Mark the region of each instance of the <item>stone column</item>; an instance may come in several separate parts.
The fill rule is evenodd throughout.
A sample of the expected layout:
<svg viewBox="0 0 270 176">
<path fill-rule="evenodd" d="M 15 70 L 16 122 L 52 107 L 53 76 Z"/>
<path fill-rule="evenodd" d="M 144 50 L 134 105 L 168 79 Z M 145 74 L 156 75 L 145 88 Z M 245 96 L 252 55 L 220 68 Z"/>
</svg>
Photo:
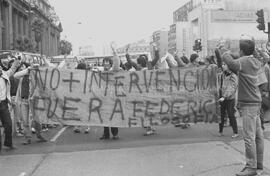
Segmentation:
<svg viewBox="0 0 270 176">
<path fill-rule="evenodd" d="M 13 10 L 13 7 L 10 5 L 9 11 L 10 15 L 9 19 L 10 25 L 10 29 L 12 29 L 8 31 L 10 31 L 10 36 L 12 36 L 9 41 L 10 41 L 10 45 L 13 45 L 14 48 L 15 44 L 14 42 L 15 40 L 17 35 L 17 31 L 16 27 L 17 25 L 16 14 Z"/>
<path fill-rule="evenodd" d="M 5 19 L 5 28 L 6 28 L 5 32 L 6 40 L 6 44 L 5 42 L 6 49 L 12 49 L 12 48 L 11 44 L 13 39 L 12 22 L 12 6 L 10 0 L 8 0 L 8 4 L 5 8 L 4 6 L 5 12 L 5 16 L 6 14 L 4 21 Z"/>
<path fill-rule="evenodd" d="M 20 34 L 19 32 L 20 36 L 20 38 L 23 34 L 23 20 L 22 13 L 19 12 L 18 15 L 19 28 Z"/>
<path fill-rule="evenodd" d="M 3 25 L 2 18 L 2 13 L 1 13 L 4 9 L 2 1 L 0 1 L 0 36 L 1 40 L 0 41 L 0 50 L 2 50 L 3 49 L 2 44 L 2 39 L 3 41 L 2 34 L 2 29 Z"/>
</svg>

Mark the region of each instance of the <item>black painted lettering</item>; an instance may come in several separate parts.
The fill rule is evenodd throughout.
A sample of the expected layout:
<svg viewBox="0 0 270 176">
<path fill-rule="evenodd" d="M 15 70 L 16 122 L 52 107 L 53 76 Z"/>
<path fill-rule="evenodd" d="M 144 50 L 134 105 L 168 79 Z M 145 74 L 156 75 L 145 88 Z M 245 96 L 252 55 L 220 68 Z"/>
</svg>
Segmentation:
<svg viewBox="0 0 270 176">
<path fill-rule="evenodd" d="M 114 107 L 112 114 L 110 118 L 110 120 L 111 122 L 113 118 L 115 113 L 120 113 L 121 115 L 121 119 L 124 120 L 124 114 L 121 101 L 120 99 L 116 99 Z M 116 108 L 119 106 L 119 109 Z"/>
<path fill-rule="evenodd" d="M 118 97 L 125 97 L 126 95 L 123 91 L 122 94 L 118 94 L 118 88 L 121 87 L 123 88 L 124 84 L 120 81 L 117 80 L 121 79 L 124 79 L 126 77 L 122 76 L 119 76 L 115 77 L 115 95 Z"/>
<path fill-rule="evenodd" d="M 66 82 L 70 83 L 69 84 L 69 89 L 71 93 L 72 91 L 72 84 L 75 83 L 80 83 L 80 80 L 77 80 L 73 79 L 73 72 L 70 72 L 70 79 L 64 79 L 61 81 Z"/>
<path fill-rule="evenodd" d="M 50 87 L 52 90 L 56 90 L 59 86 L 60 80 L 60 71 L 58 69 L 54 68 L 51 73 L 50 83 Z M 55 71 L 57 73 L 56 76 L 57 74 L 56 79 L 57 79 L 56 84 L 57 85 L 53 86 L 53 81 L 55 77 Z"/>
<path fill-rule="evenodd" d="M 44 97 L 34 96 L 33 101 L 33 114 L 35 117 L 36 111 L 43 111 L 41 112 L 45 111 L 44 105 L 43 107 L 39 106 L 38 106 L 41 99 L 43 102 L 46 100 L 46 97 Z"/>
<path fill-rule="evenodd" d="M 135 118 L 128 118 L 128 126 L 130 127 L 137 126 L 137 119 Z"/>
<path fill-rule="evenodd" d="M 51 98 L 49 96 L 48 98 L 49 102 L 47 116 L 49 118 L 51 118 L 57 115 L 55 114 L 58 103 L 58 100 L 60 99 L 56 98 L 55 101 L 53 109 L 51 109 L 52 107 L 53 102 Z"/>
<path fill-rule="evenodd" d="M 39 77 L 35 77 L 37 78 L 37 81 L 38 79 L 41 85 L 43 90 L 45 90 L 47 81 L 48 67 L 45 71 L 44 77 L 45 75 L 44 81 L 42 78 L 41 74 L 41 70 L 37 69 L 39 70 L 36 70 L 36 75 L 37 73 Z"/>
<path fill-rule="evenodd" d="M 210 88 L 208 88 L 210 83 L 209 80 L 209 72 L 207 68 L 203 68 L 205 69 L 202 69 L 201 76 L 202 74 L 202 86 L 201 86 L 203 90 L 207 90 Z"/>
<path fill-rule="evenodd" d="M 173 70 L 171 69 L 169 69 L 170 81 L 170 92 L 174 91 L 173 90 L 173 85 L 172 87 L 173 83 L 174 82 L 178 91 L 179 91 L 180 87 L 181 80 L 180 77 L 180 71 L 178 68 L 177 72 L 178 74 L 178 78 L 177 82 L 176 79 L 173 73 Z"/>
<path fill-rule="evenodd" d="M 164 92 L 164 88 L 159 88 L 159 83 L 162 81 L 159 79 L 159 75 L 163 75 L 167 72 L 158 70 L 156 72 L 156 80 L 155 78 L 156 86 L 156 91 L 163 92 Z"/>
<path fill-rule="evenodd" d="M 107 94 L 109 82 L 110 78 L 109 80 L 110 77 L 109 76 L 114 74 L 110 72 L 105 72 L 101 74 L 105 74 L 105 78 L 106 86 L 104 94 L 104 96 L 107 96 Z"/>
<path fill-rule="evenodd" d="M 133 105 L 133 117 L 137 117 L 136 113 L 139 112 L 143 112 L 143 110 L 139 108 L 137 108 L 138 103 L 139 104 L 143 105 L 143 102 L 141 101 L 132 101 Z"/>
<path fill-rule="evenodd" d="M 89 92 L 92 92 L 93 80 L 94 79 L 96 83 L 96 85 L 99 85 L 100 84 L 97 79 L 96 72 L 91 72 L 90 84 L 89 88 Z"/>
<path fill-rule="evenodd" d="M 87 84 L 88 74 L 88 70 L 85 70 L 84 84 L 83 88 L 83 92 L 85 95 L 86 91 Z"/>
<path fill-rule="evenodd" d="M 150 101 L 148 101 L 146 102 L 145 117 L 154 117 L 155 115 L 155 113 L 153 112 L 149 112 L 149 110 L 154 110 L 154 107 L 159 105 L 157 104 L 159 103 L 154 103 Z"/>
<path fill-rule="evenodd" d="M 62 110 L 63 108 L 62 119 L 73 120 L 81 120 L 78 118 L 74 117 L 66 118 L 65 116 L 67 111 L 73 111 L 73 112 L 78 110 L 78 108 L 76 107 L 71 106 L 67 106 L 68 102 L 72 102 L 77 103 L 81 101 L 81 100 L 82 99 L 78 98 L 64 97 L 64 104 Z"/>
<path fill-rule="evenodd" d="M 91 118 L 91 114 L 94 112 L 97 112 L 100 122 L 103 123 L 103 120 L 101 116 L 101 112 L 100 110 L 102 106 L 102 101 L 98 98 L 91 98 L 89 108 L 89 115 L 88 119 L 90 122 Z"/>
<path fill-rule="evenodd" d="M 171 106 L 171 114 L 173 115 L 177 115 L 181 114 L 181 105 L 184 105 L 182 104 L 186 101 L 185 100 L 180 99 L 172 101 Z M 178 103 L 178 107 L 177 105 Z"/>
<path fill-rule="evenodd" d="M 163 98 L 161 102 L 160 110 L 159 114 L 168 114 L 170 110 L 170 104 L 167 102 L 169 101 L 167 101 Z M 164 107 L 165 105 L 165 110 L 163 109 Z"/>
<path fill-rule="evenodd" d="M 150 70 L 150 75 L 149 82 L 147 82 L 147 74 L 146 76 L 147 70 L 145 70 L 143 71 L 144 75 L 144 81 L 147 94 L 149 91 L 149 89 L 151 85 L 153 72 L 151 71 Z"/>
<path fill-rule="evenodd" d="M 184 78 L 184 82 L 183 83 L 186 91 L 187 90 L 188 92 L 192 92 L 196 90 L 196 83 L 194 83 L 194 72 L 191 70 L 189 70 L 185 72 Z M 187 86 L 187 84 L 192 84 L 193 81 L 193 89 L 190 89 L 188 88 L 192 86 Z M 188 78 L 190 79 L 187 79 Z"/>
<path fill-rule="evenodd" d="M 130 94 L 133 86 L 133 85 L 137 85 L 136 86 L 140 93 L 142 93 L 142 91 L 139 85 L 139 77 L 136 72 L 131 72 L 130 75 L 130 83 L 129 92 Z"/>
</svg>

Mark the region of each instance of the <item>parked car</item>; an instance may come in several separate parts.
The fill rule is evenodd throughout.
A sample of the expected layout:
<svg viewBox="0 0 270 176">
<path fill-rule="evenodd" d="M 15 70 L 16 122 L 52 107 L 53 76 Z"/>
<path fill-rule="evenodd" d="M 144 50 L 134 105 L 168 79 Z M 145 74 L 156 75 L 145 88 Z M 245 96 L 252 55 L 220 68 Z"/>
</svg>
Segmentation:
<svg viewBox="0 0 270 176">
<path fill-rule="evenodd" d="M 4 59 L 8 58 L 12 59 L 12 57 L 20 55 L 21 57 L 22 62 L 25 62 L 31 65 L 37 65 L 42 67 L 51 66 L 51 64 L 46 57 L 47 56 L 42 56 L 41 58 L 41 55 L 36 53 L 25 52 L 10 50 L 3 50 L 1 51 L 0 52 L 0 60 L 4 60 Z"/>
</svg>

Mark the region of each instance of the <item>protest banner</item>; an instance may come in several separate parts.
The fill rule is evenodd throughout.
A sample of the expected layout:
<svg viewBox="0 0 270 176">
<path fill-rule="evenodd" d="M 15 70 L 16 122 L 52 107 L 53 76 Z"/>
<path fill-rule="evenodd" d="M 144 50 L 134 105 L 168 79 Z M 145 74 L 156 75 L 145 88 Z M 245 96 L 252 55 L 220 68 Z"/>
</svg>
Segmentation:
<svg viewBox="0 0 270 176">
<path fill-rule="evenodd" d="M 185 68 L 162 70 L 148 70 L 132 72 L 123 71 L 115 72 L 93 72 L 86 70 L 60 70 L 56 68 L 47 68 L 32 70 L 30 74 L 31 80 L 31 98 L 33 115 L 38 116 L 43 121 L 53 121 L 68 125 L 112 126 L 115 127 L 141 127 L 149 125 L 173 125 L 181 123 L 194 123 L 203 122 L 207 123 L 218 122 L 217 89 L 217 71 L 215 67 L 209 68 Z"/>
</svg>

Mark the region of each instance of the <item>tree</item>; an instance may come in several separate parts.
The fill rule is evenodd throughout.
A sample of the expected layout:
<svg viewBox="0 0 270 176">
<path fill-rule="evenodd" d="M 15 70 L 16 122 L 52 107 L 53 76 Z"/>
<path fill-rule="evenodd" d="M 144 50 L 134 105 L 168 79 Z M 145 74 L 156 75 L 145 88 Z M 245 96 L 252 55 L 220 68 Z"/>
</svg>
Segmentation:
<svg viewBox="0 0 270 176">
<path fill-rule="evenodd" d="M 69 55 L 71 53 L 72 49 L 72 45 L 69 41 L 65 40 L 61 40 L 60 43 L 60 51 L 62 55 Z"/>
</svg>

